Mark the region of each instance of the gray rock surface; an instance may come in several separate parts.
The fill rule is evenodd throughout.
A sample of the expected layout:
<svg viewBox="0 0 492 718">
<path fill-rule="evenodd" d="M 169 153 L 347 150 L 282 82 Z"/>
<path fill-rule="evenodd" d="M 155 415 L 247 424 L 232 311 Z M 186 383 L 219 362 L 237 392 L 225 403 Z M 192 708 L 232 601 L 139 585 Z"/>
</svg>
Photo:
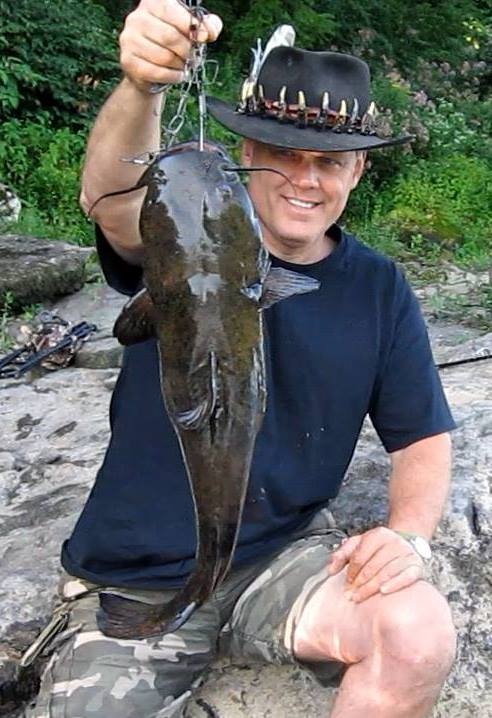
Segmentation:
<svg viewBox="0 0 492 718">
<path fill-rule="evenodd" d="M 110 329 L 123 300 L 103 286 L 95 286 L 57 306 L 60 313 L 75 322 L 83 318 L 101 325 L 100 336 L 87 342 L 85 366 L 93 366 L 91 356 L 107 354 L 105 368 L 89 369 L 77 366 L 41 376 L 0 383 L 0 617 L 0 679 L 11 670 L 13 658 L 18 657 L 49 614 L 59 570 L 58 560 L 60 545 L 73 526 L 102 459 L 108 439 L 108 405 L 117 374 L 118 357 L 111 346 Z M 490 463 L 492 448 L 492 360 L 443 370 L 442 377 L 459 427 L 454 436 L 454 483 L 449 505 L 435 540 L 434 581 L 450 602 L 459 635 L 458 658 L 435 711 L 434 718 L 492 718 L 492 613 L 491 590 L 492 568 L 492 513 Z M 326 716 L 334 691 L 318 687 L 302 670 L 283 667 L 268 667 L 224 660 L 216 662 L 189 707 L 189 718 L 202 718 L 210 705 L 221 718 L 284 718 L 300 711 L 310 718 Z M 342 492 L 332 507 L 338 522 L 353 533 L 385 520 L 388 460 L 369 424 L 364 429 Z M 447 360 L 491 346 L 492 334 L 480 337 L 473 330 L 432 323 L 430 330 L 437 358 Z"/>
<path fill-rule="evenodd" d="M 83 286 L 85 279 L 85 261 L 93 253 L 92 249 L 84 248 L 58 241 L 52 242 L 34 237 L 11 234 L 0 235 L 0 308 L 5 301 L 6 296 L 13 296 L 12 306 L 16 308 L 35 303 L 41 302 L 74 292 Z"/>
</svg>

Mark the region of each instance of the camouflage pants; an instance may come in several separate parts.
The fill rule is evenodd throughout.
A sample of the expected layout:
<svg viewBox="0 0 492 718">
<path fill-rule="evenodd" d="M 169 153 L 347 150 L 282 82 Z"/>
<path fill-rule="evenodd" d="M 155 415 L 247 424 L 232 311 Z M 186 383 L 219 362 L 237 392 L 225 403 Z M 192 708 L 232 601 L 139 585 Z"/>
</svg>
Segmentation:
<svg viewBox="0 0 492 718">
<path fill-rule="evenodd" d="M 123 640 L 106 637 L 97 628 L 95 616 L 99 603 L 98 594 L 86 592 L 97 586 L 69 576 L 61 583 L 61 600 L 81 595 L 71 605 L 68 626 L 55 639 L 51 657 L 43 675 L 37 703 L 26 710 L 25 718 L 180 718 L 193 689 L 202 674 L 218 653 L 254 661 L 260 660 L 276 663 L 296 663 L 292 648 L 293 631 L 305 601 L 327 576 L 326 567 L 330 553 L 345 535 L 333 527 L 330 513 L 326 509 L 317 515 L 302 537 L 297 538 L 280 553 L 266 561 L 233 572 L 212 597 L 177 632 L 150 639 Z M 174 591 L 143 591 L 116 589 L 121 595 L 148 602 L 167 602 Z M 341 664 L 333 663 L 306 665 L 324 683 L 341 671 Z"/>
</svg>

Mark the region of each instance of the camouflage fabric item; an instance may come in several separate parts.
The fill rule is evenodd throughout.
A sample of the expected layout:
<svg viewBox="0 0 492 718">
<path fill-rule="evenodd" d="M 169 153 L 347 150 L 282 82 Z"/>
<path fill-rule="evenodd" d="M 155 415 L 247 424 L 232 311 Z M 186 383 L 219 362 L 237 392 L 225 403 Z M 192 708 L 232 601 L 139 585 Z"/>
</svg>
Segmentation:
<svg viewBox="0 0 492 718">
<path fill-rule="evenodd" d="M 317 515 L 302 537 L 298 537 L 280 553 L 260 563 L 233 572 L 210 600 L 194 613 L 177 632 L 152 639 L 123 640 L 106 637 L 96 627 L 96 613 L 99 603 L 96 585 L 73 577 L 64 577 L 60 587 L 61 601 L 71 601 L 68 623 L 62 632 L 55 637 L 51 647 L 52 655 L 43 675 L 37 703 L 26 710 L 25 718 L 168 718 L 183 718 L 186 704 L 204 671 L 219 653 L 256 661 L 280 663 L 297 663 L 291 650 L 293 630 L 303 604 L 312 591 L 324 579 L 329 554 L 345 535 L 334 527 L 330 513 L 325 509 Z M 155 603 L 169 601 L 174 591 L 134 591 L 118 588 L 113 592 L 141 601 Z M 336 663 L 306 665 L 324 683 L 340 671 L 341 665 Z"/>
</svg>

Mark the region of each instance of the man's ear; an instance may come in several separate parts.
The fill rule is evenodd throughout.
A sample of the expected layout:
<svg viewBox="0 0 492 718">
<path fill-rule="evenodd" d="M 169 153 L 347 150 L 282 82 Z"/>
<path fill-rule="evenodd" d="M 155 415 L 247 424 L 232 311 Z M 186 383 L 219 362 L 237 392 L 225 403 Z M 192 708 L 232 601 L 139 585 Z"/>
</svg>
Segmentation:
<svg viewBox="0 0 492 718">
<path fill-rule="evenodd" d="M 366 166 L 367 152 L 364 150 L 357 152 L 355 166 L 354 165 L 352 184 L 351 189 L 354 189 L 358 184 L 363 174 Z"/>
<path fill-rule="evenodd" d="M 242 142 L 241 156 L 241 160 L 243 165 L 249 167 L 252 165 L 252 161 L 254 148 L 254 143 L 250 139 L 246 138 Z"/>
</svg>

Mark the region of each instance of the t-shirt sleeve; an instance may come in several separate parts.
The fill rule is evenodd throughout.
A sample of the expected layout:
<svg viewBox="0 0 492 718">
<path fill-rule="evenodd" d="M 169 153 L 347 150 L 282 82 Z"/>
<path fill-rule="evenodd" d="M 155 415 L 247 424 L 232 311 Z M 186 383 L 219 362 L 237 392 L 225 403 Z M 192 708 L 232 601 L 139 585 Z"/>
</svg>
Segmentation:
<svg viewBox="0 0 492 718">
<path fill-rule="evenodd" d="M 374 389 L 369 413 L 374 426 L 386 450 L 392 452 L 403 448 L 421 439 L 452 430 L 456 427 L 445 396 L 438 371 L 435 365 L 425 324 L 418 302 L 407 281 L 398 270 L 397 276 L 393 317 L 392 340 Z"/>
<path fill-rule="evenodd" d="M 96 247 L 102 270 L 107 283 L 115 290 L 125 295 L 133 295 L 142 287 L 142 267 L 128 263 L 116 252 L 106 238 L 99 225 L 95 225 Z"/>
</svg>

